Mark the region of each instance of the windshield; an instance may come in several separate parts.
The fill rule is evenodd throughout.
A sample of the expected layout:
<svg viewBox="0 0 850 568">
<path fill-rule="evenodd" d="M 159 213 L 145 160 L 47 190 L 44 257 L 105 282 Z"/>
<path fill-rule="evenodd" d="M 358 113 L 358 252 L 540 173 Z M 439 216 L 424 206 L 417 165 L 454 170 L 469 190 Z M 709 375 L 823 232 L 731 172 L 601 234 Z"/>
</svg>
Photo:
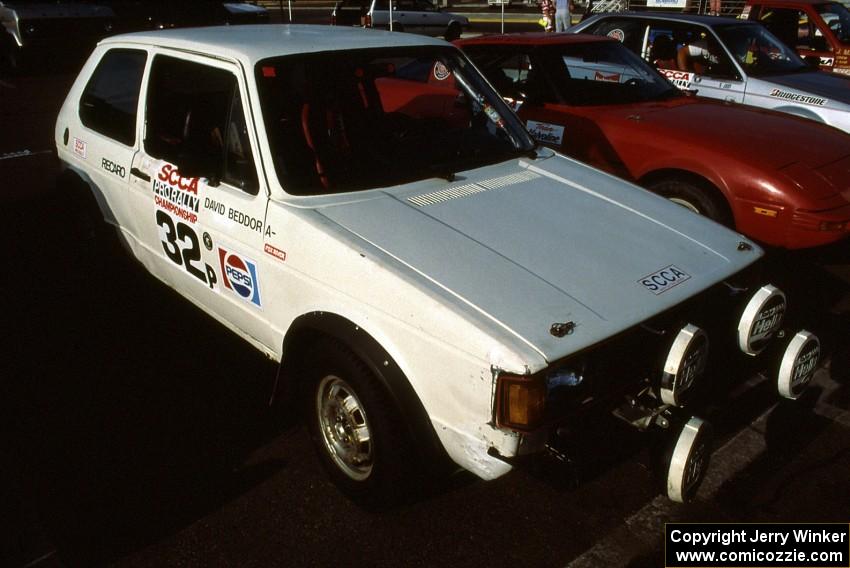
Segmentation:
<svg viewBox="0 0 850 568">
<path fill-rule="evenodd" d="M 535 145 L 517 118 L 454 47 L 420 47 L 339 51 L 266 59 L 257 64 L 256 73 L 264 119 L 279 181 L 288 193 L 299 195 L 362 190 L 435 177 L 452 178 L 455 172 L 516 157 L 532 150 Z"/>
<path fill-rule="evenodd" d="M 640 58 L 618 42 L 592 42 L 556 46 L 546 50 L 547 57 L 544 63 L 558 93 L 568 104 L 578 106 L 625 104 L 681 96 L 678 89 Z"/>
<path fill-rule="evenodd" d="M 841 42 L 850 42 L 850 12 L 843 5 L 835 3 L 829 3 L 814 6 L 826 24 Z"/>
<path fill-rule="evenodd" d="M 730 24 L 728 25 L 718 25 L 713 28 L 733 57 L 748 75 L 758 77 L 796 72 L 810 69 L 800 57 L 761 25 L 755 24 Z"/>
</svg>

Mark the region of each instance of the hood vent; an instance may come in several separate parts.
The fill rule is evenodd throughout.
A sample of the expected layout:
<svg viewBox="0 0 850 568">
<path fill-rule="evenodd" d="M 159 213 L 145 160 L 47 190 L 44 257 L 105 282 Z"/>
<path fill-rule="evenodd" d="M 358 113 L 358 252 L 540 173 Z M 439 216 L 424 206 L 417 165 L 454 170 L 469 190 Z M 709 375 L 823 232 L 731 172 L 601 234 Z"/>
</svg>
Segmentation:
<svg viewBox="0 0 850 568">
<path fill-rule="evenodd" d="M 408 198 L 408 202 L 418 207 L 426 207 L 459 198 L 468 197 L 483 192 L 523 183 L 540 177 L 539 174 L 529 171 L 494 178 L 437 191 Z"/>
</svg>

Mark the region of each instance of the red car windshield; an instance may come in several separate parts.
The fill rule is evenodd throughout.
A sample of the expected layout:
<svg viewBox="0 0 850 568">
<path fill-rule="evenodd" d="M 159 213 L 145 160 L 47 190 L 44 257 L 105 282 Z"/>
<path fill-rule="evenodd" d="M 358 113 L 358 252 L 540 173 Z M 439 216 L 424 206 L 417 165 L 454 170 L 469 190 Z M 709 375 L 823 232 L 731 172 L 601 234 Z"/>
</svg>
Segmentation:
<svg viewBox="0 0 850 568">
<path fill-rule="evenodd" d="M 535 144 L 514 114 L 456 49 L 449 46 L 338 51 L 266 59 L 256 64 L 256 76 L 267 133 L 279 181 L 288 193 L 299 195 L 352 191 L 389 186 L 432 177 L 453 177 L 453 173 L 532 152 Z"/>
<path fill-rule="evenodd" d="M 814 6 L 817 11 L 826 24 L 841 42 L 850 42 L 850 11 L 842 5 L 837 3 L 828 3 Z"/>
</svg>

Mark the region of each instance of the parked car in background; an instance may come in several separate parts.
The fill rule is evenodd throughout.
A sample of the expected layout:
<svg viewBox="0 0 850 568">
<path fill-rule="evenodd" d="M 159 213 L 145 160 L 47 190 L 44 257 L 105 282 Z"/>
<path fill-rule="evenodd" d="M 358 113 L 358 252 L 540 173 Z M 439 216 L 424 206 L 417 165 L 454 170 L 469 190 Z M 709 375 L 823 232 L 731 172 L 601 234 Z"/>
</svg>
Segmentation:
<svg viewBox="0 0 850 568">
<path fill-rule="evenodd" d="M 0 69 L 15 71 L 25 67 L 29 60 L 41 57 L 55 58 L 55 53 L 62 53 L 64 57 L 86 56 L 100 39 L 113 32 L 115 16 L 110 8 L 81 1 L 34 2 L 30 0 L 0 0 Z"/>
<path fill-rule="evenodd" d="M 482 36 L 456 42 L 514 107 L 534 137 L 543 144 L 654 191 L 689 209 L 732 227 L 765 244 L 789 248 L 802 248 L 828 244 L 850 236 L 850 136 L 833 128 L 786 114 L 690 96 L 678 90 L 653 68 L 613 38 L 587 35 L 533 33 L 498 36 Z"/>
<path fill-rule="evenodd" d="M 98 3 L 112 9 L 116 15 L 116 33 L 183 27 L 269 23 L 269 13 L 264 7 L 242 1 L 202 0 L 182 0 L 178 1 L 164 0 L 94 0 Z"/>
<path fill-rule="evenodd" d="M 447 459 L 484 479 L 498 478 L 582 427 L 613 415 L 634 427 L 666 434 L 671 457 L 663 466 L 666 493 L 677 502 L 689 499 L 705 472 L 709 451 L 709 426 L 692 412 L 712 386 L 704 371 L 713 360 L 721 370 L 735 357 L 755 356 L 776 363 L 775 388 L 786 397 L 798 397 L 817 367 L 818 339 L 787 324 L 785 294 L 761 279 L 757 261 L 764 252 L 751 240 L 630 184 L 535 144 L 515 114 L 456 46 L 421 36 L 348 28 L 264 25 L 171 30 L 114 36 L 100 43 L 74 83 L 57 118 L 54 143 L 64 168 L 59 195 L 104 219 L 146 269 L 272 359 L 281 362 L 276 393 L 289 393 L 301 408 L 323 465 L 337 484 L 353 498 L 374 499 L 415 490 L 424 474 Z"/>
<path fill-rule="evenodd" d="M 659 13 L 622 13 L 596 15 L 569 29 L 573 32 L 613 36 L 634 52 L 656 65 L 663 74 L 681 89 L 693 91 L 702 96 L 776 110 L 825 123 L 845 131 L 850 131 L 850 89 L 844 77 L 815 70 L 759 23 L 721 17 Z"/>
<path fill-rule="evenodd" d="M 469 21 L 467 17 L 442 10 L 430 0 L 393 0 L 392 25 L 390 27 L 390 6 L 387 0 L 341 0 L 336 3 L 331 15 L 331 25 L 358 26 L 370 28 L 389 29 L 393 31 L 420 34 L 435 37 L 443 37 L 449 41 L 459 38 L 464 29 L 469 28 Z"/>
<path fill-rule="evenodd" d="M 741 17 L 762 23 L 777 37 L 795 50 L 807 61 L 823 70 L 844 74 L 850 74 L 850 11 L 841 3 L 822 0 L 748 0 Z"/>
</svg>

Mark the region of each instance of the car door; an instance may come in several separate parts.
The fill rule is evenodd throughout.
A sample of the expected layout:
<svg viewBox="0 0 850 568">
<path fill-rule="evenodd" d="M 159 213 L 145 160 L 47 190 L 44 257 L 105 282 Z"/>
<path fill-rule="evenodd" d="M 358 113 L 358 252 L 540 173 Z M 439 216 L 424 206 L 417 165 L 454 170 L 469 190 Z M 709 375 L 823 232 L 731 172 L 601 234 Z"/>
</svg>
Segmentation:
<svg viewBox="0 0 850 568">
<path fill-rule="evenodd" d="M 139 146 L 137 118 L 141 86 L 148 57 L 147 51 L 140 49 L 112 48 L 104 54 L 82 92 L 78 109 L 79 123 L 67 125 L 68 143 L 85 171 L 89 175 L 94 194 L 107 220 L 116 224 L 132 235 L 136 234 L 135 218 L 127 197 L 132 160 Z"/>
<path fill-rule="evenodd" d="M 245 80 L 239 66 L 233 63 L 186 54 L 175 55 L 159 53 L 152 60 L 147 86 L 144 139 L 133 163 L 135 204 L 143 238 L 159 275 L 217 317 L 267 345 L 271 344 L 271 332 L 264 316 L 263 269 L 261 263 L 268 192 L 257 174 L 256 144 L 255 135 L 247 120 Z"/>
</svg>

